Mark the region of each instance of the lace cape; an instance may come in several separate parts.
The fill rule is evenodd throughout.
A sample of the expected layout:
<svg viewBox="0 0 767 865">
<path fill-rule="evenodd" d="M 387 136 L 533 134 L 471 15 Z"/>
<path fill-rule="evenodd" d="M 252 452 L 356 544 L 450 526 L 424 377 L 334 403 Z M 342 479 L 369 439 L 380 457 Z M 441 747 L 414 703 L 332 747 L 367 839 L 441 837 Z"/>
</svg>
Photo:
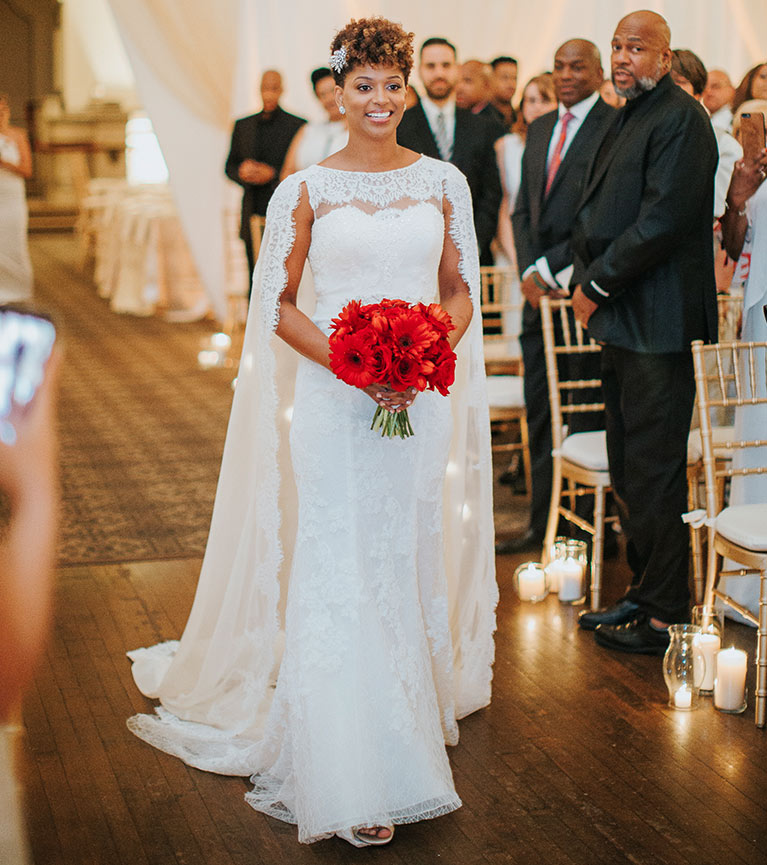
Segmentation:
<svg viewBox="0 0 767 865">
<path fill-rule="evenodd" d="M 285 263 L 295 239 L 293 215 L 305 182 L 313 206 L 321 199 L 331 205 L 362 201 L 381 209 L 403 200 L 434 200 L 435 190 L 451 204 L 450 234 L 460 254 L 460 273 L 470 289 L 475 314 L 457 349 L 456 381 L 451 390 L 453 433 L 444 497 L 444 540 L 454 661 L 454 699 L 458 719 L 490 703 L 497 590 L 495 579 L 490 437 L 479 303 L 479 269 L 470 195 L 465 179 L 452 165 L 423 157 L 408 169 L 380 174 L 332 171 L 315 166 L 288 177 L 276 190 L 268 209 L 265 233 L 254 274 L 252 299 L 208 542 L 194 603 L 182 639 L 131 652 L 134 679 L 143 694 L 161 700 L 155 715 L 136 715 L 127 724 L 136 735 L 198 768 L 225 774 L 251 774 L 259 769 L 259 745 L 280 663 L 286 592 L 297 511 L 288 436 L 296 367 L 296 354 L 273 334 L 279 318 L 278 301 L 287 281 Z M 301 283 L 302 309 L 312 306 L 311 288 Z"/>
</svg>

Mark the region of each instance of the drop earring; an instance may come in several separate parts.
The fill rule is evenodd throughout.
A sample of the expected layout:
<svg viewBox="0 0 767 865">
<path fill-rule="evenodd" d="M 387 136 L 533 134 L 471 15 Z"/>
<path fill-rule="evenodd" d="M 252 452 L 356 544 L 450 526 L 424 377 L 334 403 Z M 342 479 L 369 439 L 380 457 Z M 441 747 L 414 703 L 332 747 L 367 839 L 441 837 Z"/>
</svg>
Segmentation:
<svg viewBox="0 0 767 865">
<path fill-rule="evenodd" d="M 339 113 L 343 115 L 347 112 L 346 111 L 345 107 L 341 104 L 340 106 L 339 104 Z"/>
</svg>

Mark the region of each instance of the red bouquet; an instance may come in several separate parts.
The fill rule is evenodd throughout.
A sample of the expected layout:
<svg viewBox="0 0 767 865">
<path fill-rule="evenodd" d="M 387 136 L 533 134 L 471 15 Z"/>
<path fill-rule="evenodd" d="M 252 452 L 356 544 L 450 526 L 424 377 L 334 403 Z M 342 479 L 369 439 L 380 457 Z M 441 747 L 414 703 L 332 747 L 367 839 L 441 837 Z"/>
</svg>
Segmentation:
<svg viewBox="0 0 767 865">
<path fill-rule="evenodd" d="M 332 331 L 329 338 L 331 368 L 336 377 L 347 384 L 363 389 L 373 384 L 387 384 L 400 393 L 412 388 L 436 390 L 445 396 L 454 379 L 456 357 L 446 335 L 455 328 L 449 315 L 438 303 L 409 305 L 406 301 L 385 299 L 378 303 L 363 305 L 357 300 L 350 301 L 332 323 Z M 374 414 L 371 429 L 380 430 L 382 436 L 405 438 L 414 434 L 406 410 L 392 412 L 379 405 Z"/>
</svg>

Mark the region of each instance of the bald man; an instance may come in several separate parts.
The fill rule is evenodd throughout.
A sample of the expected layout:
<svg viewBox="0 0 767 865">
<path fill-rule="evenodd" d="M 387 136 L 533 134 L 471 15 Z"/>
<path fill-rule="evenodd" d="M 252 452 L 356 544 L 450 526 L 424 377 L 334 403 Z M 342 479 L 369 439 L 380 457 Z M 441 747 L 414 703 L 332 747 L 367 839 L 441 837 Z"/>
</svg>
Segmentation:
<svg viewBox="0 0 767 865">
<path fill-rule="evenodd" d="M 499 135 L 505 132 L 503 115 L 490 103 L 491 91 L 490 82 L 491 66 L 473 58 L 465 62 L 461 65 L 455 91 L 456 105 L 460 108 L 469 110 L 474 114 L 485 116 L 500 128 Z"/>
<path fill-rule="evenodd" d="M 633 584 L 614 607 L 580 615 L 581 627 L 594 630 L 598 645 L 628 652 L 662 655 L 668 645 L 668 624 L 689 621 L 688 534 L 680 515 L 687 509 L 686 455 L 695 392 L 690 347 L 692 339 L 716 340 L 717 312 L 711 233 L 717 146 L 710 121 L 704 107 L 675 85 L 671 77 L 670 31 L 663 17 L 643 10 L 620 20 L 611 43 L 612 78 L 616 91 L 628 99 L 599 148 L 577 212 L 572 237 L 575 260 L 573 302 L 575 314 L 603 346 L 601 366 L 610 472 L 626 538 Z"/>
<path fill-rule="evenodd" d="M 229 178 L 243 187 L 240 236 L 245 245 L 251 275 L 255 264 L 250 227 L 250 216 L 255 215 L 264 216 L 271 196 L 278 184 L 280 172 L 289 146 L 298 129 L 306 120 L 286 112 L 278 105 L 283 91 L 281 74 L 275 70 L 268 70 L 263 73 L 260 88 L 263 110 L 257 114 L 238 119 L 233 128 L 230 151 L 226 162 L 225 171 Z"/>
<path fill-rule="evenodd" d="M 585 39 L 571 39 L 558 48 L 554 56 L 553 81 L 558 108 L 536 120 L 528 128 L 520 185 L 512 220 L 517 259 L 525 299 L 520 340 L 524 364 L 524 390 L 531 455 L 532 489 L 529 525 L 525 533 L 497 543 L 497 553 L 512 553 L 540 548 L 544 538 L 549 510 L 553 475 L 551 421 L 539 300 L 545 294 L 558 295 L 567 288 L 572 257 L 570 239 L 575 211 L 584 186 L 587 172 L 598 147 L 615 116 L 615 111 L 600 98 L 599 91 L 603 81 L 601 58 L 596 45 Z M 593 416 L 572 417 L 571 426 L 593 420 Z M 583 425 L 570 431 L 586 431 Z"/>
<path fill-rule="evenodd" d="M 714 126 L 729 131 L 732 124 L 732 111 L 731 107 L 735 94 L 735 89 L 727 73 L 721 69 L 709 70 L 702 97 L 702 102 L 711 115 L 711 121 Z"/>
</svg>

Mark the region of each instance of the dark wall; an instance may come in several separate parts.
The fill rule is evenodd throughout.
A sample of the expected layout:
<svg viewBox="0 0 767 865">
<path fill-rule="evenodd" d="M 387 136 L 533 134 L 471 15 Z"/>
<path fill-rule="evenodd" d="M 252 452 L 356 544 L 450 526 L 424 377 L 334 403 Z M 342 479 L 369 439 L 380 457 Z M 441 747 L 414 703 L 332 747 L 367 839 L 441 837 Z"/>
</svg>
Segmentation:
<svg viewBox="0 0 767 865">
<path fill-rule="evenodd" d="M 27 126 L 27 111 L 54 89 L 54 35 L 59 26 L 60 16 L 60 5 L 58 0 L 0 0 L 0 91 L 9 94 L 13 125 Z"/>
</svg>

